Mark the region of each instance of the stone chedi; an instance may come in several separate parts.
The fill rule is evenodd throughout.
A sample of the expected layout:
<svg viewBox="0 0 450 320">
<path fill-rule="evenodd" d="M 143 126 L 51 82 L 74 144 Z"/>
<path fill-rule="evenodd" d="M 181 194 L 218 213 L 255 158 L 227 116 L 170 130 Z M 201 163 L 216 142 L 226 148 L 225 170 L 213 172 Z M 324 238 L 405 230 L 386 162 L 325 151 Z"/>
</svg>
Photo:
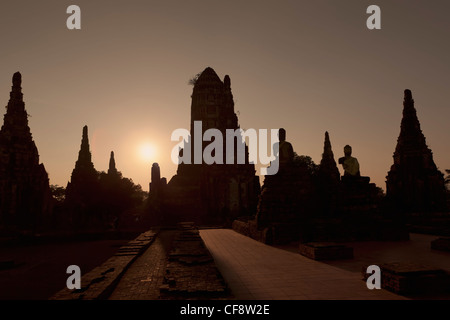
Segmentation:
<svg viewBox="0 0 450 320">
<path fill-rule="evenodd" d="M 160 168 L 158 163 L 153 163 L 151 170 L 151 182 L 149 186 L 150 193 L 160 194 L 158 193 L 160 192 L 163 185 L 163 181 L 161 178 Z"/>
<path fill-rule="evenodd" d="M 116 165 L 114 156 L 114 152 L 112 151 L 111 151 L 109 164 L 108 173 L 109 176 L 119 176 L 119 173 L 117 169 L 116 170 Z"/>
<path fill-rule="evenodd" d="M 313 212 L 315 196 L 315 189 L 312 177 L 306 166 L 297 161 L 291 144 L 286 141 L 286 131 L 280 128 L 279 132 L 280 146 L 278 156 L 280 163 L 278 172 L 274 175 L 266 175 L 260 196 L 256 214 L 255 225 L 250 221 L 248 225 L 250 236 L 267 243 L 278 242 L 283 242 L 285 237 L 290 239 L 296 234 L 306 235 L 305 230 L 308 226 L 309 215 Z"/>
<path fill-rule="evenodd" d="M 375 184 L 370 183 L 370 177 L 360 177 L 359 165 L 347 168 L 352 174 L 341 176 L 334 157 L 328 132 L 326 131 L 322 159 L 318 167 L 307 156 L 299 156 L 289 151 L 291 146 L 286 149 L 289 158 L 282 156 L 281 145 L 279 150 L 280 168 L 277 174 L 265 176 L 264 183 L 259 201 L 256 219 L 242 217 L 233 222 L 233 229 L 260 241 L 267 243 L 287 243 L 291 241 L 312 242 L 317 242 L 387 239 L 407 239 L 403 226 L 383 217 L 378 210 L 380 195 L 379 191 Z M 280 140 L 285 141 L 285 131 L 280 129 Z M 345 152 L 347 161 L 352 155 L 347 146 Z M 321 247 L 335 250 L 334 246 L 320 244 Z M 354 164 L 358 162 L 354 157 L 350 162 Z"/>
<path fill-rule="evenodd" d="M 226 143 L 224 143 L 223 164 L 214 163 L 209 165 L 203 162 L 199 164 L 189 163 L 180 163 L 176 175 L 168 182 L 165 199 L 167 199 L 165 217 L 167 224 L 186 220 L 209 224 L 222 223 L 231 223 L 234 218 L 240 215 L 244 215 L 256 210 L 257 197 L 259 185 L 255 172 L 254 164 L 249 164 L 247 147 L 245 150 L 245 164 L 226 164 Z M 195 137 L 194 121 L 202 121 L 202 136 L 205 131 L 212 128 L 220 130 L 222 136 L 226 138 L 226 130 L 231 129 L 235 130 L 239 128 L 237 116 L 234 111 L 234 103 L 230 78 L 227 74 L 222 82 L 214 70 L 208 67 L 199 76 L 195 82 L 192 95 L 191 112 L 191 140 L 186 144 L 181 152 L 191 147 L 191 155 L 194 155 L 194 141 L 202 141 L 202 137 Z M 202 151 L 208 146 L 210 142 L 203 142 Z M 235 147 L 234 155 L 237 156 L 238 152 Z"/>
<path fill-rule="evenodd" d="M 387 188 L 387 198 L 400 209 L 406 212 L 434 212 L 446 210 L 445 189 L 443 174 L 438 170 L 433 160 L 433 155 L 431 150 L 427 146 L 425 137 L 421 130 L 411 91 L 404 90 L 403 115 L 400 134 L 397 141 L 397 145 L 393 156 L 394 162 L 387 176 L 386 186 Z"/>
<path fill-rule="evenodd" d="M 9 229 L 28 230 L 33 230 L 45 223 L 51 212 L 51 198 L 48 175 L 43 164 L 39 164 L 39 154 L 28 125 L 28 117 L 21 89 L 22 75 L 18 72 L 13 75 L 13 84 L 3 124 L 0 133 L 0 225 Z"/>
<path fill-rule="evenodd" d="M 149 191 L 150 189 L 147 205 L 148 203 L 150 214 L 150 223 L 153 225 L 161 225 L 164 221 L 163 211 L 165 191 L 166 190 L 167 182 L 166 178 L 161 178 L 161 173 L 160 168 L 158 163 L 153 163 L 151 170 L 151 181 L 149 185 Z"/>
<path fill-rule="evenodd" d="M 97 181 L 98 179 L 98 173 L 94 167 L 92 160 L 92 156 L 90 150 L 88 135 L 88 127 L 84 125 L 82 136 L 82 140 L 78 158 L 76 162 L 74 170 L 72 171 L 71 180 L 67 187 L 68 190 L 73 189 L 73 190 L 77 189 L 80 185 L 85 185 L 90 182 Z M 111 168 L 111 163 L 115 168 L 115 162 L 113 158 L 110 162 L 110 170 Z M 114 170 L 114 168 L 111 169 Z"/>
<path fill-rule="evenodd" d="M 93 164 L 89 145 L 88 132 L 88 128 L 86 125 L 83 130 L 81 146 L 74 170 L 72 172 L 71 179 L 66 188 L 66 206 L 68 207 L 71 214 L 71 219 L 72 225 L 76 228 L 82 228 L 91 226 L 97 212 L 96 208 L 95 208 L 99 191 L 99 175 Z M 115 162 L 111 163 L 115 166 Z M 111 166 L 110 169 L 114 170 Z"/>
<path fill-rule="evenodd" d="M 334 156 L 328 132 L 325 132 L 325 138 L 322 156 L 317 175 L 317 182 L 318 189 L 317 189 L 320 200 L 321 212 L 322 215 L 327 216 L 334 215 L 338 207 L 338 198 L 340 183 L 340 175 Z"/>
</svg>

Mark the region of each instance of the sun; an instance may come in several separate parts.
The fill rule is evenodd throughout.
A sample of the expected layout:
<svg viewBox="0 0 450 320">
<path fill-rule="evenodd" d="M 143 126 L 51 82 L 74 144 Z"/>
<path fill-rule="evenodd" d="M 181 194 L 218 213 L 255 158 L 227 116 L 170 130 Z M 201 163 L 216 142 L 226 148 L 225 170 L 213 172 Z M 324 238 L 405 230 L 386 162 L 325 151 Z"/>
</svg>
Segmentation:
<svg viewBox="0 0 450 320">
<path fill-rule="evenodd" d="M 153 161 L 155 159 L 156 153 L 156 149 L 153 144 L 147 142 L 140 145 L 139 150 L 139 154 L 141 159 L 147 162 Z"/>
</svg>

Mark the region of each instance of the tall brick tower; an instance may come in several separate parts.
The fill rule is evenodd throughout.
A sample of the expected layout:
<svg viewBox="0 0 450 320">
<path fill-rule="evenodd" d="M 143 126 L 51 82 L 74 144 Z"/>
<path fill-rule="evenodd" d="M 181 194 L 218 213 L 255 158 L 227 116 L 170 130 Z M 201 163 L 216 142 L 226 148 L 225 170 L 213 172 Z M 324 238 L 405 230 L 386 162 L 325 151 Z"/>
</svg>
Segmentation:
<svg viewBox="0 0 450 320">
<path fill-rule="evenodd" d="M 198 223 L 231 223 L 236 216 L 248 214 L 256 210 L 259 181 L 255 175 L 255 169 L 254 164 L 249 164 L 247 147 L 243 146 L 245 164 L 237 164 L 237 160 L 231 164 L 227 164 L 226 145 L 226 130 L 231 129 L 235 130 L 239 128 L 237 116 L 234 111 L 234 102 L 231 90 L 231 81 L 229 75 L 225 76 L 223 83 L 214 70 L 209 67 L 203 71 L 195 82 L 192 96 L 190 125 L 191 133 L 191 140 L 184 146 L 183 153 L 190 149 L 191 153 L 191 163 L 181 163 L 178 167 L 177 173 L 168 184 L 166 196 L 166 218 L 172 222 L 183 220 L 192 220 Z M 203 133 L 209 129 L 216 129 L 221 132 L 223 139 L 223 164 L 207 164 L 202 160 L 195 165 L 195 148 L 201 148 L 201 153 L 211 142 L 202 142 Z M 240 138 L 236 138 L 235 142 L 234 157 L 242 155 L 237 147 L 237 143 L 241 143 Z M 201 130 L 196 130 L 196 121 L 201 121 Z"/>
<path fill-rule="evenodd" d="M 318 188 L 319 194 L 321 198 L 320 200 L 321 214 L 328 215 L 333 215 L 338 208 L 338 200 L 340 180 L 340 174 L 335 161 L 328 132 L 325 132 L 324 149 L 318 172 L 319 185 Z"/>
<path fill-rule="evenodd" d="M 191 108 L 191 133 L 194 133 L 194 121 L 202 121 L 204 130 L 215 128 L 221 130 L 225 134 L 226 129 L 238 129 L 238 120 L 234 110 L 234 102 L 231 90 L 231 82 L 230 78 L 227 74 L 222 82 L 216 73 L 212 68 L 208 67 L 201 74 L 196 81 L 193 90 Z"/>
<path fill-rule="evenodd" d="M 434 212 L 444 210 L 446 206 L 445 189 L 443 174 L 438 170 L 433 160 L 433 155 L 431 150 L 427 147 L 425 136 L 423 135 L 414 105 L 414 101 L 410 90 L 404 90 L 403 117 L 401 123 L 401 129 L 396 148 L 393 156 L 394 162 L 387 176 L 387 197 L 400 208 L 407 212 Z"/>
<path fill-rule="evenodd" d="M 32 230 L 42 224 L 51 211 L 51 198 L 48 175 L 43 164 L 39 164 L 39 154 L 28 125 L 28 117 L 21 88 L 22 78 L 18 71 L 13 77 L 13 84 L 3 124 L 0 133 L 0 224 L 7 228 L 14 228 Z"/>
<path fill-rule="evenodd" d="M 113 176 L 118 176 L 118 170 L 116 169 L 116 165 L 115 161 L 114 152 L 112 151 L 111 150 L 110 157 L 108 172 L 108 175 Z"/>
<path fill-rule="evenodd" d="M 90 227 L 98 212 L 96 206 L 98 202 L 99 190 L 99 177 L 98 173 L 94 167 L 90 150 L 88 135 L 88 128 L 86 125 L 83 129 L 81 146 L 74 170 L 72 171 L 71 180 L 68 184 L 66 190 L 66 198 L 65 203 L 70 212 L 72 225 L 78 228 Z"/>
</svg>

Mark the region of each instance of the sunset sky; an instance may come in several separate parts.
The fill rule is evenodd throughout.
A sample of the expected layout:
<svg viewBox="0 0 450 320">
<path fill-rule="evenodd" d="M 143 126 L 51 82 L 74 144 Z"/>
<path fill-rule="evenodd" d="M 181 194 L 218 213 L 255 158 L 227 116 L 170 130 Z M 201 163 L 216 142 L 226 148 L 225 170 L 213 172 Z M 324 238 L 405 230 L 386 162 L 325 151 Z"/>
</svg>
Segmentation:
<svg viewBox="0 0 450 320">
<path fill-rule="evenodd" d="M 385 190 L 385 177 L 393 161 L 392 157 L 400 130 L 404 89 L 411 89 L 422 128 L 439 170 L 450 169 L 449 127 L 450 117 L 450 36 L 450 1 L 382 1 L 342 0 L 312 1 L 261 0 L 123 1 L 43 0 L 39 1 L 3 1 L 0 5 L 0 102 L 7 106 L 13 72 L 22 72 L 22 86 L 32 134 L 52 184 L 66 186 L 77 159 L 84 125 L 88 125 L 90 143 L 95 169 L 107 171 L 111 151 L 115 152 L 117 169 L 147 190 L 153 161 L 160 164 L 161 174 L 169 180 L 177 171 L 170 158 L 171 150 L 177 144 L 169 139 L 176 128 L 189 128 L 192 87 L 187 81 L 210 65 L 222 79 L 227 73 L 231 78 L 231 85 L 240 124 L 243 129 L 267 129 L 285 127 L 288 139 L 298 154 L 311 156 L 316 163 L 320 163 L 325 131 L 329 132 L 335 159 L 343 155 L 343 147 L 349 143 L 360 163 L 362 173 Z M 368 30 L 366 8 L 373 3 L 381 7 L 382 30 Z M 81 30 L 66 29 L 67 6 L 75 4 L 81 7 Z"/>
</svg>

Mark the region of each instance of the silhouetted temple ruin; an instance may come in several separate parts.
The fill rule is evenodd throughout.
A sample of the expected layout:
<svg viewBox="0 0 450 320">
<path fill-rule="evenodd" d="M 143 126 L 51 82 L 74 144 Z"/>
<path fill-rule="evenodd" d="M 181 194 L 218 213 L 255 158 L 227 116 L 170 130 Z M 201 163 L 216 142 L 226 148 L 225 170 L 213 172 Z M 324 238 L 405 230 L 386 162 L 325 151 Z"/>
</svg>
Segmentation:
<svg viewBox="0 0 450 320">
<path fill-rule="evenodd" d="M 99 190 L 99 175 L 93 164 L 89 145 L 88 132 L 88 128 L 86 125 L 83 130 L 81 146 L 74 170 L 72 172 L 71 179 L 66 188 L 66 205 L 69 210 L 71 217 L 71 224 L 77 228 L 84 228 L 92 225 L 98 213 L 97 202 Z"/>
<path fill-rule="evenodd" d="M 0 133 L 0 228 L 33 231 L 38 227 L 45 223 L 51 212 L 51 198 L 48 175 L 43 164 L 39 164 L 39 154 L 28 125 L 28 117 L 21 89 L 22 75 L 18 72 L 13 75 L 13 84 L 3 124 Z"/>
<path fill-rule="evenodd" d="M 154 194 L 158 194 L 160 193 L 162 188 L 165 187 L 166 183 L 166 179 L 165 178 L 161 178 L 160 168 L 158 163 L 153 163 L 151 170 L 151 182 L 149 186 L 149 189 L 150 193 Z"/>
<path fill-rule="evenodd" d="M 316 198 L 316 192 L 312 173 L 298 155 L 295 154 L 292 145 L 285 140 L 286 131 L 280 128 L 279 133 L 280 140 L 278 157 L 279 159 L 279 169 L 277 173 L 273 175 L 265 175 L 264 181 L 259 198 L 255 223 L 250 222 L 252 230 L 256 227 L 261 233 L 255 237 L 265 242 L 281 242 L 285 239 L 292 240 L 293 235 L 305 234 L 308 224 L 306 223 L 315 212 Z"/>
<path fill-rule="evenodd" d="M 326 132 L 322 159 L 318 168 L 307 160 L 309 157 L 295 155 L 292 160 L 285 163 L 275 175 L 266 175 L 260 196 L 256 217 L 240 218 L 233 222 L 233 229 L 239 232 L 266 243 L 281 243 L 293 241 L 309 242 L 367 240 L 388 240 L 409 239 L 404 223 L 380 209 L 381 195 L 379 190 L 374 183 L 370 183 L 370 177 L 360 176 L 359 165 L 356 158 L 351 157 L 351 146 L 345 146 L 346 156 L 339 159 L 339 163 L 345 164 L 345 173 L 341 177 L 335 161 L 328 132 Z M 280 156 L 282 151 L 280 147 Z"/>
<path fill-rule="evenodd" d="M 114 152 L 112 151 L 111 150 L 110 157 L 108 172 L 107 172 L 109 176 L 119 176 L 119 173 L 117 169 L 116 170 L 116 165 L 114 156 Z"/>
<path fill-rule="evenodd" d="M 320 202 L 320 214 L 326 216 L 333 216 L 338 209 L 340 178 L 340 174 L 334 156 L 328 132 L 325 132 L 324 151 L 323 149 L 322 158 L 319 167 L 317 180 L 317 185 Z"/>
<path fill-rule="evenodd" d="M 425 136 L 423 135 L 414 105 L 414 101 L 410 90 L 405 90 L 404 94 L 403 111 L 403 117 L 401 123 L 401 130 L 397 141 L 397 145 L 393 156 L 394 162 L 387 176 L 386 187 L 387 185 L 387 198 L 398 208 L 406 212 L 433 212 L 446 210 L 446 193 L 443 174 L 438 170 L 436 165 L 433 160 L 433 155 L 431 150 L 427 147 Z"/>
<path fill-rule="evenodd" d="M 167 185 L 164 219 L 168 223 L 187 220 L 199 223 L 230 223 L 237 216 L 255 212 L 259 187 L 259 181 L 255 174 L 254 164 L 249 164 L 247 147 L 245 147 L 245 164 L 226 164 L 225 140 L 224 143 L 223 164 L 205 164 L 203 158 L 199 164 L 194 164 L 194 143 L 200 141 L 202 153 L 210 142 L 202 142 L 203 133 L 207 130 L 213 128 L 220 130 L 222 136 L 226 138 L 226 129 L 239 129 L 237 116 L 234 111 L 234 103 L 230 78 L 227 74 L 222 82 L 214 70 L 208 66 L 195 81 L 192 97 L 190 130 L 191 134 L 190 142 L 186 143 L 181 153 L 191 151 L 192 159 L 191 163 L 180 163 L 176 174 Z M 202 121 L 201 134 L 195 132 L 195 121 Z M 237 143 L 242 143 L 240 137 L 236 137 L 235 160 L 239 151 L 237 147 Z"/>
</svg>

